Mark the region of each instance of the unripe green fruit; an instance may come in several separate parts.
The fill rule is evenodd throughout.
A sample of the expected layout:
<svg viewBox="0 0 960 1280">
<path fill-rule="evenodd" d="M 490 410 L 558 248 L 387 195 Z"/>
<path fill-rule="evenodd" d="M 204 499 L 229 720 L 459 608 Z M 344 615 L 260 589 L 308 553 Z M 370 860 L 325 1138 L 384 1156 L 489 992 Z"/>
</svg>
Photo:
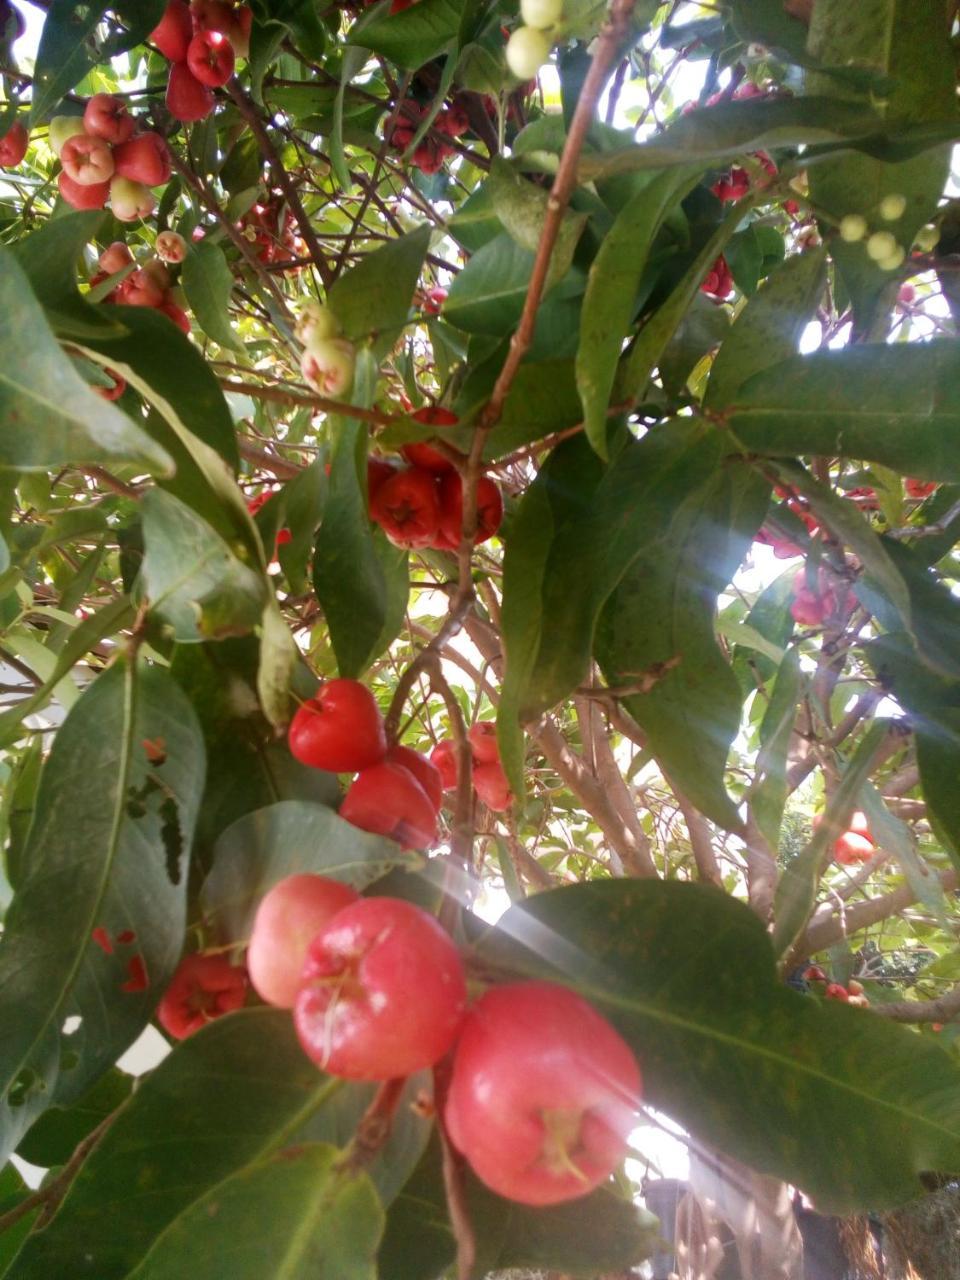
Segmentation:
<svg viewBox="0 0 960 1280">
<path fill-rule="evenodd" d="M 939 242 L 940 236 L 940 232 L 939 228 L 933 225 L 927 225 L 921 229 L 916 238 L 916 245 L 919 250 L 926 253 L 932 252 Z"/>
<path fill-rule="evenodd" d="M 886 221 L 898 221 L 906 211 L 907 203 L 906 197 L 901 194 L 888 194 L 881 202 L 879 208 L 880 217 Z"/>
<path fill-rule="evenodd" d="M 301 371 L 306 382 L 319 393 L 326 396 L 338 397 L 348 393 L 353 383 L 356 353 L 352 344 L 342 339 L 325 339 L 313 341 L 301 358 Z"/>
<path fill-rule="evenodd" d="M 891 232 L 881 231 L 871 235 L 866 243 L 866 252 L 871 259 L 880 263 L 896 254 L 898 247 L 897 242 Z"/>
<path fill-rule="evenodd" d="M 505 54 L 508 68 L 521 82 L 533 78 L 548 59 L 552 46 L 552 40 L 543 32 L 532 27 L 520 27 L 512 33 L 507 44 Z"/>
<path fill-rule="evenodd" d="M 894 253 L 878 261 L 878 266 L 885 271 L 895 271 L 902 265 L 906 257 L 906 252 L 903 247 L 898 245 Z"/>
<path fill-rule="evenodd" d="M 309 300 L 301 306 L 295 327 L 295 336 L 310 350 L 314 343 L 336 338 L 340 335 L 340 325 L 335 315 L 323 304 L 314 300 Z"/>
<path fill-rule="evenodd" d="M 852 214 L 844 217 L 841 221 L 839 227 L 840 236 L 846 243 L 854 243 L 863 239 L 867 231 L 867 221 L 860 215 Z"/>
<path fill-rule="evenodd" d="M 49 125 L 49 145 L 59 159 L 63 145 L 69 138 L 86 132 L 82 116 L 71 116 L 61 115 L 51 118 Z"/>
<path fill-rule="evenodd" d="M 520 13 L 522 20 L 528 27 L 540 30 L 544 30 L 553 26 L 561 19 L 563 12 L 563 0 L 521 0 Z"/>
</svg>

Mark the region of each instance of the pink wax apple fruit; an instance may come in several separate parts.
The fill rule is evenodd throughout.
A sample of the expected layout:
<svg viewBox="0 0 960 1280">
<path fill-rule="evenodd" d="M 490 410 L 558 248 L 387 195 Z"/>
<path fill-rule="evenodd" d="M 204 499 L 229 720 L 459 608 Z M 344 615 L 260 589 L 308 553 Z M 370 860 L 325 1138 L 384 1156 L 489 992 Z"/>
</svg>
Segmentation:
<svg viewBox="0 0 960 1280">
<path fill-rule="evenodd" d="M 107 93 L 94 94 L 86 105 L 83 117 L 84 126 L 88 135 L 98 137 L 112 145 L 123 144 L 133 135 L 135 122 L 123 100 Z"/>
<path fill-rule="evenodd" d="M 247 967 L 252 985 L 263 1000 L 279 1007 L 293 1009 L 309 944 L 337 913 L 360 899 L 358 893 L 350 886 L 318 874 L 303 873 L 285 878 L 271 888 L 262 899 L 257 909 L 247 954 Z"/>
<path fill-rule="evenodd" d="M 383 761 L 360 771 L 348 790 L 339 811 L 344 820 L 363 830 L 395 840 L 404 848 L 426 850 L 436 842 L 438 832 L 437 809 L 413 773 L 399 764 Z"/>
<path fill-rule="evenodd" d="M 433 1065 L 452 1047 L 463 1018 L 466 1001 L 466 985 L 460 957 L 451 939 L 433 917 L 411 903 L 386 897 L 363 899 L 342 911 L 311 941 L 294 1010 L 294 1025 L 305 1052 L 322 1070 L 348 1079 L 381 1080 L 406 1076 Z"/>
</svg>

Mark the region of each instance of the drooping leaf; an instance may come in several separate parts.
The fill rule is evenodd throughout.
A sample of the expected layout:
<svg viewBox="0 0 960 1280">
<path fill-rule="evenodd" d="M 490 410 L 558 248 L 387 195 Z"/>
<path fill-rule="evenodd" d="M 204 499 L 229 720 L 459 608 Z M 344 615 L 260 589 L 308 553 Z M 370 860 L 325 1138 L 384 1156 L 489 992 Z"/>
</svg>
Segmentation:
<svg viewBox="0 0 960 1280">
<path fill-rule="evenodd" d="M 770 457 L 814 454 L 875 461 L 904 474 L 932 480 L 960 480 L 960 375 L 953 341 L 933 341 L 928 343 L 855 345 L 791 358 L 761 372 L 738 388 L 726 424 L 744 450 Z"/>
<path fill-rule="evenodd" d="M 82 338 L 113 335 L 120 336 L 124 330 L 120 313 L 116 308 L 91 305 L 77 289 L 76 266 L 84 247 L 93 237 L 105 216 L 102 211 L 74 212 L 47 221 L 11 247 L 51 325 L 58 336 Z"/>
<path fill-rule="evenodd" d="M 148 1257 L 157 1238 L 189 1218 L 198 1202 L 208 1208 L 215 1193 L 271 1157 L 303 1143 L 322 1142 L 345 1147 L 376 1088 L 326 1078 L 300 1049 L 288 1011 L 261 1008 L 241 1011 L 217 1020 L 184 1042 L 140 1085 L 127 1106 L 86 1161 L 49 1227 L 29 1240 L 17 1260 L 18 1280 L 43 1280 L 70 1273 L 81 1255 L 97 1280 L 127 1280 Z M 409 1102 L 427 1081 L 413 1076 L 398 1107 L 390 1136 L 370 1171 L 384 1205 L 389 1203 L 415 1168 L 429 1136 L 430 1123 L 414 1114 Z M 110 1231 L 104 1231 L 103 1205 L 111 1205 Z M 260 1211 L 247 1215 L 264 1230 Z"/>
<path fill-rule="evenodd" d="M 268 1274 L 290 1280 L 376 1280 L 375 1258 L 384 1222 L 383 1210 L 367 1174 L 338 1169 L 339 1151 L 330 1145 L 313 1143 L 290 1148 L 251 1164 L 224 1180 L 188 1209 L 162 1233 L 142 1263 L 130 1275 L 130 1280 L 173 1280 L 187 1271 L 196 1280 L 220 1280 L 226 1267 L 234 1280 L 262 1280 Z"/>
<path fill-rule="evenodd" d="M 201 734 L 191 707 L 169 675 L 159 668 L 119 661 L 87 689 L 58 732 L 42 774 L 34 821 L 24 854 L 25 875 L 6 918 L 0 949 L 0 1010 L 5 1031 L 0 1052 L 0 1115 L 3 1152 L 11 1150 L 38 1114 L 51 1104 L 78 1099 L 139 1033 L 175 967 L 183 942 L 189 850 L 203 783 L 205 759 Z M 164 759 L 151 761 L 143 743 L 154 743 Z"/>
<path fill-rule="evenodd" d="M 220 345 L 242 353 L 245 349 L 230 324 L 228 311 L 234 280 L 220 246 L 207 240 L 190 246 L 182 270 L 182 284 L 188 302 L 204 332 Z"/>
<path fill-rule="evenodd" d="M 577 386 L 583 406 L 585 429 L 589 440 L 602 457 L 606 457 L 607 413 L 623 344 L 634 315 L 639 284 L 655 237 L 666 214 L 692 180 L 689 170 L 677 169 L 656 177 L 621 209 L 612 227 L 605 237 L 591 267 L 581 316 L 580 337 L 576 360 Z"/>
<path fill-rule="evenodd" d="M 200 895 L 205 919 L 225 942 L 248 939 L 258 902 L 275 883 L 291 875 L 307 872 L 325 875 L 363 889 L 395 867 L 411 864 L 396 842 L 364 832 L 341 819 L 332 808 L 309 802 L 287 800 L 256 810 L 235 821 L 220 836 L 215 846 L 213 866 Z"/>
<path fill-rule="evenodd" d="M 135 462 L 163 475 L 172 469 L 169 454 L 153 442 L 129 417 L 100 397 L 84 383 L 57 344 L 20 265 L 9 250 L 0 248 L 0 347 L 4 354 L 4 367 L 0 377 L 0 468 L 43 471 L 69 464 Z"/>
<path fill-rule="evenodd" d="M 684 883 L 600 881 L 539 894 L 512 907 L 479 946 L 483 959 L 520 974 L 563 981 L 585 996 L 613 1022 L 635 1050 L 643 1072 L 645 1100 L 673 1117 L 698 1139 L 760 1170 L 799 1186 L 815 1199 L 821 1211 L 842 1214 L 897 1205 L 921 1193 L 921 1172 L 955 1169 L 960 1161 L 960 1075 L 952 1058 L 936 1044 L 867 1011 L 804 996 L 779 983 L 765 926 L 747 907 L 714 888 Z"/>
<path fill-rule="evenodd" d="M 374 334 L 375 341 L 386 334 L 391 346 L 397 332 L 405 323 L 430 240 L 430 227 L 425 225 L 410 233 L 390 241 L 365 255 L 357 264 L 340 276 L 327 294 L 327 302 L 342 326 L 344 337 L 355 342 Z"/>
<path fill-rule="evenodd" d="M 823 290 L 826 274 L 826 256 L 823 250 L 804 253 L 787 259 L 768 279 L 758 293 L 739 314 L 727 338 L 721 345 L 712 365 L 704 403 L 707 409 L 721 408 L 731 403 L 740 387 L 752 376 L 795 355 L 804 329 L 815 310 Z"/>
<path fill-rule="evenodd" d="M 146 494 L 141 502 L 145 549 L 141 573 L 150 606 L 169 625 L 177 641 L 200 641 L 247 633 L 260 621 L 267 598 L 267 585 L 262 575 L 238 558 L 216 531 L 177 498 L 157 488 Z"/>
</svg>

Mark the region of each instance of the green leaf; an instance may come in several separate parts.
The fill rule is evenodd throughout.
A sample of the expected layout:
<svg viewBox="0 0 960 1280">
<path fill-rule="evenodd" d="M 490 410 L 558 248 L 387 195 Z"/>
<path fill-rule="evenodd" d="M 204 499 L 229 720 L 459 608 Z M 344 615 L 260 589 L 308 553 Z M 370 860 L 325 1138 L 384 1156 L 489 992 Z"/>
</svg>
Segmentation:
<svg viewBox="0 0 960 1280">
<path fill-rule="evenodd" d="M 769 151 L 800 146 L 873 147 L 892 137 L 916 138 L 916 146 L 947 140 L 939 135 L 930 141 L 919 131 L 912 135 L 899 117 L 885 123 L 866 106 L 836 98 L 809 96 L 766 98 L 721 103 L 684 115 L 648 142 L 618 150 L 584 155 L 578 168 L 581 180 L 597 180 L 625 173 L 698 164 L 717 166 L 743 155 L 762 150 Z M 952 137 L 955 127 L 948 118 L 942 133 Z"/>
<path fill-rule="evenodd" d="M 534 260 L 534 253 L 520 246 L 512 236 L 503 232 L 477 250 L 452 282 L 443 310 L 444 319 L 468 333 L 487 333 L 499 336 L 507 334 L 515 327 L 522 311 Z"/>
<path fill-rule="evenodd" d="M 132 605 L 126 597 L 120 597 L 105 605 L 73 628 L 59 653 L 48 677 L 15 705 L 0 712 L 0 745 L 8 745 L 20 737 L 20 727 L 24 719 L 46 704 L 58 685 L 82 658 L 103 639 L 123 629 L 132 621 L 134 614 Z"/>
<path fill-rule="evenodd" d="M 942 16 L 936 5 L 916 5 L 910 0 L 886 0 L 858 5 L 854 13 L 842 0 L 820 0 L 810 26 L 808 46 L 812 54 L 827 64 L 863 66 L 888 78 L 890 86 L 875 107 L 878 127 L 891 120 L 920 124 L 957 120 L 954 58 Z M 851 213 L 865 217 L 873 230 L 882 229 L 892 232 L 907 252 L 917 232 L 935 213 L 949 175 L 951 147 L 943 144 L 895 165 L 856 153 L 822 161 L 810 168 L 810 192 L 815 203 L 837 220 Z M 838 238 L 831 249 L 856 312 L 858 327 L 865 331 L 875 319 L 892 278 L 867 255 L 864 242 L 849 244 Z M 901 218 L 884 222 L 877 209 L 887 194 L 903 195 L 907 205 Z M 852 106 L 873 107 L 877 95 L 853 85 L 846 91 Z M 816 91 L 823 77 L 811 76 L 810 85 Z"/>
<path fill-rule="evenodd" d="M 562 1269 L 565 1275 L 595 1276 L 599 1270 L 620 1272 L 644 1260 L 654 1251 L 660 1235 L 657 1220 L 648 1212 L 604 1187 L 573 1201 L 544 1208 L 531 1208 L 503 1199 L 489 1191 L 467 1169 L 465 1178 L 467 1207 L 477 1240 L 478 1257 L 472 1276 L 477 1280 L 503 1268 Z M 444 1275 L 456 1257 L 456 1244 L 446 1207 L 439 1142 L 432 1140 L 408 1183 L 390 1208 L 378 1259 L 379 1280 L 423 1280 Z"/>
<path fill-rule="evenodd" d="M 366 428 L 355 422 L 345 422 L 338 431 L 331 465 L 330 484 L 313 560 L 314 585 L 327 622 L 341 675 L 356 678 L 396 636 L 404 614 L 397 612 L 397 600 L 407 594 L 407 555 L 388 545 L 378 529 L 375 534 L 368 515 L 365 479 L 361 478 L 366 466 Z"/>
<path fill-rule="evenodd" d="M 0 1236 L 0 1274 L 9 1274 L 7 1268 L 22 1244 L 40 1210 L 39 1204 L 33 1211 L 25 1214 L 19 1221 L 5 1230 Z M 4 1215 L 15 1208 L 32 1193 L 16 1168 L 9 1163 L 0 1173 L 0 1215 Z"/>
<path fill-rule="evenodd" d="M 825 249 L 806 252 L 789 258 L 769 277 L 757 294 L 738 315 L 729 335 L 720 347 L 712 365 L 704 403 L 706 408 L 717 409 L 730 404 L 741 386 L 754 375 L 795 355 L 805 327 L 814 313 L 823 291 L 826 275 Z"/>
<path fill-rule="evenodd" d="M 649 522 L 639 533 L 635 557 L 600 615 L 594 650 L 606 680 L 612 686 L 628 686 L 665 665 L 649 689 L 621 699 L 647 736 L 648 747 L 670 779 L 704 814 L 731 830 L 742 826 L 735 806 L 726 793 L 723 776 L 729 749 L 740 728 L 742 696 L 738 682 L 715 637 L 714 622 L 718 597 L 733 577 L 765 512 L 769 489 L 764 480 L 721 464 L 717 441 L 707 439 L 674 470 L 659 472 L 660 490 L 643 504 Z"/>
<path fill-rule="evenodd" d="M 234 280 L 222 249 L 218 244 L 206 240 L 190 246 L 183 266 L 181 279 L 188 303 L 204 332 L 221 346 L 243 353 L 244 347 L 231 326 L 229 319 L 229 306 Z"/>
<path fill-rule="evenodd" d="M 350 32 L 350 43 L 375 51 L 405 70 L 414 71 L 437 55 L 452 41 L 459 38 L 463 9 L 462 0 L 420 0 L 417 4 L 394 15 L 380 7 L 369 20 L 357 22 Z"/>
<path fill-rule="evenodd" d="M 814 907 L 818 883 L 829 857 L 829 849 L 847 827 L 862 788 L 874 764 L 878 749 L 890 727 L 885 722 L 875 722 L 858 745 L 855 755 L 843 772 L 840 783 L 828 801 L 822 821 L 803 850 L 786 866 L 777 886 L 774 911 L 775 921 L 772 942 L 778 954 L 786 953 L 804 928 Z"/>
<path fill-rule="evenodd" d="M 954 342 L 942 340 L 927 343 L 854 345 L 838 350 L 828 350 L 783 361 L 749 379 L 737 392 L 726 423 L 743 450 L 770 457 L 814 454 L 854 458 L 882 464 L 904 474 L 937 481 L 960 480 L 960 378 Z"/>
<path fill-rule="evenodd" d="M 395 239 L 364 255 L 358 263 L 340 277 L 328 292 L 327 303 L 340 322 L 345 338 L 356 342 L 371 336 L 390 335 L 390 346 L 396 333 L 405 324 L 430 240 L 430 226 L 424 225 L 413 232 Z"/>
<path fill-rule="evenodd" d="M 280 610 L 275 596 L 270 592 L 262 614 L 260 624 L 260 660 L 257 676 L 257 689 L 260 703 L 265 715 L 275 729 L 282 730 L 288 723 L 290 716 L 290 697 L 292 680 L 299 658 L 299 652 L 290 630 Z"/>
<path fill-rule="evenodd" d="M 207 640 L 245 633 L 260 622 L 267 596 L 267 585 L 262 575 L 240 560 L 214 529 L 175 496 L 156 488 L 145 495 L 141 503 L 145 549 L 141 572 L 150 607 L 168 623 L 177 641 Z"/>
<path fill-rule="evenodd" d="M 9 251 L 0 247 L 0 347 L 4 354 L 4 368 L 0 375 L 0 467 L 24 471 L 44 471 L 70 464 L 135 462 L 162 473 L 171 471 L 171 458 L 122 412 L 98 396 L 83 382 L 57 344 L 20 265 Z"/>
<path fill-rule="evenodd" d="M 46 1111 L 31 1128 L 17 1149 L 17 1156 L 41 1167 L 49 1168 L 64 1164 L 70 1159 L 79 1143 L 110 1115 L 128 1100 L 134 1088 L 134 1077 L 114 1068 L 93 1085 L 79 1100 L 69 1107 L 53 1107 Z"/>
<path fill-rule="evenodd" d="M 494 157 L 486 184 L 489 190 L 493 209 L 507 233 L 522 248 L 535 254 L 539 245 L 549 203 L 549 193 L 526 178 L 503 159 Z M 564 214 L 553 251 L 547 283 L 547 287 L 561 279 L 570 267 L 576 247 L 587 221 L 587 215 L 568 209 Z"/>
<path fill-rule="evenodd" d="M 30 126 L 34 127 L 47 119 L 64 95 L 80 82 L 96 61 L 90 55 L 90 41 L 109 4 L 102 0 L 80 6 L 73 0 L 54 0 L 47 12 L 37 52 L 30 119 Z"/>
<path fill-rule="evenodd" d="M 188 854 L 203 785 L 205 761 L 201 734 L 191 707 L 169 675 L 161 669 L 119 661 L 89 686 L 58 732 L 42 773 L 35 817 L 24 854 L 25 876 L 6 918 L 0 946 L 0 1018 L 6 1028 L 0 1053 L 0 1113 L 3 1153 L 13 1148 L 38 1114 L 51 1104 L 78 1099 L 139 1033 L 177 963 L 184 938 Z M 150 763 L 143 742 L 163 743 L 164 763 Z M 136 956 L 145 971 L 145 986 L 137 983 Z M 132 930 L 135 939 L 120 944 L 118 935 Z"/>
<path fill-rule="evenodd" d="M 216 453 L 235 474 L 240 464 L 234 424 L 226 401 L 213 372 L 196 347 L 167 317 L 151 309 L 124 307 L 123 318 L 129 336 L 110 340 L 100 339 L 86 343 L 91 358 L 97 352 L 101 362 L 116 370 L 150 402 L 155 405 L 177 436 L 185 430 Z"/>
<path fill-rule="evenodd" d="M 504 557 L 504 583 L 501 621 L 505 666 L 497 724 L 502 762 L 516 797 L 524 795 L 524 741 L 520 725 L 544 631 L 549 624 L 543 603 L 544 576 L 554 541 L 563 529 L 579 525 L 594 508 L 593 495 L 604 471 L 601 463 L 582 435 L 565 442 L 552 451 L 521 500 L 514 518 Z"/>
<path fill-rule="evenodd" d="M 404 855 L 396 842 L 364 832 L 341 819 L 331 808 L 315 803 L 287 800 L 251 812 L 229 825 L 215 844 L 213 865 L 200 894 L 205 921 L 225 943 L 249 939 L 258 902 L 273 885 L 291 875 L 309 872 L 340 880 L 362 890 L 395 867 L 412 865 L 409 855 Z"/>
<path fill-rule="evenodd" d="M 70 212 L 46 222 L 13 245 L 11 250 L 22 268 L 54 331 L 61 337 L 101 337 L 123 335 L 124 327 L 116 308 L 91 305 L 80 293 L 77 286 L 76 267 L 84 248 L 104 221 L 106 215 L 102 211 Z"/>
<path fill-rule="evenodd" d="M 764 924 L 745 906 L 713 888 L 691 884 L 607 880 L 539 894 L 511 908 L 479 946 L 482 959 L 520 974 L 564 981 L 607 1015 L 634 1048 L 643 1072 L 645 1101 L 671 1115 L 699 1141 L 806 1191 L 823 1212 L 842 1215 L 894 1206 L 921 1194 L 921 1173 L 960 1166 L 960 1079 L 955 1062 L 936 1044 L 869 1012 L 801 995 L 779 983 Z"/>
<path fill-rule="evenodd" d="M 233 1280 L 260 1280 L 269 1275 L 291 1280 L 377 1280 L 375 1259 L 384 1221 L 383 1210 L 367 1174 L 346 1172 L 338 1166 L 339 1151 L 325 1144 L 306 1144 L 284 1151 L 244 1168 L 215 1187 L 175 1221 L 159 1238 L 144 1262 L 131 1273 L 130 1280 L 175 1280 L 188 1272 L 194 1280 L 222 1280 L 226 1268 Z"/>
<path fill-rule="evenodd" d="M 759 829 L 773 849 L 778 849 L 782 818 L 789 791 L 787 776 L 787 758 L 796 719 L 796 710 L 802 686 L 799 649 L 791 646 L 781 662 L 769 701 L 760 728 L 761 749 L 757 758 L 757 776 L 751 791 L 751 805 Z"/>
<path fill-rule="evenodd" d="M 654 240 L 668 211 L 679 199 L 692 180 L 690 172 L 680 169 L 657 176 L 631 199 L 619 213 L 591 265 L 581 316 L 580 339 L 576 360 L 577 386 L 583 406 L 585 430 L 592 445 L 605 459 L 608 409 L 624 340 L 634 317 L 639 286 Z"/>
<path fill-rule="evenodd" d="M 287 1153 L 299 1143 L 324 1142 L 340 1147 L 349 1141 L 377 1086 L 348 1084 L 325 1077 L 301 1050 L 288 1011 L 260 1008 L 241 1011 L 215 1021 L 185 1041 L 140 1084 L 127 1106 L 85 1162 L 51 1224 L 28 1241 L 17 1262 L 18 1280 L 46 1280 L 75 1273 L 78 1256 L 97 1280 L 130 1280 L 163 1233 L 192 1218 L 194 1207 L 208 1196 L 281 1152 Z M 391 1133 L 370 1172 L 385 1205 L 398 1192 L 421 1156 L 431 1124 L 414 1113 L 410 1104 L 428 1078 L 413 1076 L 398 1107 Z M 259 1208 L 248 1215 L 261 1232 L 269 1229 Z M 269 1266 L 258 1273 L 258 1278 L 279 1273 Z M 111 1205 L 109 1223 L 105 1223 L 103 1205 Z M 183 1277 L 182 1267 L 170 1276 Z"/>
</svg>

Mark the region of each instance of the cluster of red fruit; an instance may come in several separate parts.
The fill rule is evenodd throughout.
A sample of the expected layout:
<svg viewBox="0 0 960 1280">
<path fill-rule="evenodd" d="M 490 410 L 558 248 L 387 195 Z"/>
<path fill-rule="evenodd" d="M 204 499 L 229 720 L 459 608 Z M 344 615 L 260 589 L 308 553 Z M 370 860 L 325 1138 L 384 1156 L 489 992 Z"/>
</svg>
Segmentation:
<svg viewBox="0 0 960 1280">
<path fill-rule="evenodd" d="M 492 811 L 501 812 L 509 809 L 513 801 L 509 783 L 502 767 L 496 735 L 496 728 L 494 722 L 477 722 L 467 731 L 471 752 L 471 781 L 477 796 Z M 457 790 L 459 777 L 457 751 L 454 742 L 444 738 L 435 747 L 429 758 L 439 771 L 444 791 Z"/>
<path fill-rule="evenodd" d="M 205 119 L 216 105 L 213 89 L 226 84 L 233 74 L 236 59 L 248 57 L 253 14 L 247 5 L 236 6 L 223 0 L 169 0 L 163 18 L 148 38 L 171 64 L 166 95 L 166 105 L 171 114 L 182 123 Z"/>
<path fill-rule="evenodd" d="M 818 570 L 815 586 L 811 585 L 805 565 L 795 575 L 792 586 L 794 599 L 790 607 L 791 616 L 799 625 L 818 626 L 830 618 L 839 622 L 846 620 L 858 604 L 854 592 L 834 574 L 822 566 Z"/>
<path fill-rule="evenodd" d="M 402 1078 L 435 1065 L 453 1051 L 442 1113 L 449 1138 L 479 1176 L 493 1191 L 524 1204 L 545 1205 L 580 1197 L 605 1181 L 623 1160 L 640 1098 L 640 1071 L 631 1049 L 591 1005 L 562 985 L 528 980 L 490 988 L 469 1008 L 461 955 L 438 922 L 417 906 L 391 897 L 360 897 L 351 887 L 316 874 L 297 874 L 275 884 L 258 905 L 247 954 L 250 983 L 265 1002 L 290 1010 L 303 1051 L 325 1072 L 348 1080 L 375 1081 Z M 246 975 L 218 954 L 186 957 L 160 1004 L 157 1018 L 178 1039 L 245 1002 Z"/>
<path fill-rule="evenodd" d="M 424 441 L 404 445 L 401 451 L 409 466 L 400 469 L 382 459 L 370 458 L 368 465 L 368 492 L 371 519 L 382 527 L 392 542 L 401 547 L 456 550 L 460 544 L 463 514 L 462 481 L 454 458 L 466 460 L 451 448 L 449 456 Z M 503 515 L 503 501 L 498 487 L 488 476 L 480 476 L 477 488 L 477 528 L 473 544 L 485 542 L 498 531 Z M 419 423 L 436 427 L 453 427 L 460 421 L 456 415 L 441 406 L 427 406 L 410 415 Z"/>
<path fill-rule="evenodd" d="M 716 260 L 701 284 L 700 290 L 708 296 L 721 301 L 729 297 L 734 288 L 734 284 L 732 274 L 724 256 L 720 255 Z"/>
<path fill-rule="evenodd" d="M 170 154 L 165 140 L 151 129 L 137 132 L 138 124 L 121 98 L 101 92 L 87 102 L 82 116 L 56 116 L 49 123 L 49 143 L 63 166 L 57 180 L 62 198 L 75 209 L 91 210 L 105 207 L 108 199 L 113 213 L 120 221 L 131 221 L 149 216 L 156 208 L 157 198 L 151 189 L 165 185 L 171 176 Z"/>
<path fill-rule="evenodd" d="M 296 233 L 296 223 L 290 208 L 285 208 L 282 193 L 274 192 L 263 202 L 258 202 L 241 218 L 239 226 L 243 235 L 254 246 L 258 260 L 267 265 L 303 256 L 305 252 L 304 242 Z"/>
<path fill-rule="evenodd" d="M 340 816 L 358 828 L 394 839 L 406 848 L 426 850 L 437 841 L 439 811 L 443 801 L 440 775 L 430 760 L 410 748 L 398 745 L 388 747 L 383 718 L 372 693 L 358 681 L 343 678 L 326 681 L 314 696 L 299 707 L 290 724 L 288 738 L 291 754 L 303 763 L 332 773 L 356 773 L 340 808 Z"/>
<path fill-rule="evenodd" d="M 851 978 L 846 987 L 839 983 L 828 982 L 826 973 L 819 965 L 810 965 L 804 970 L 803 977 L 808 982 L 826 984 L 822 993 L 824 998 L 841 1001 L 857 1007 L 868 1007 L 870 1002 L 865 993 L 865 989 L 859 981 Z"/>
<path fill-rule="evenodd" d="M 442 138 L 458 138 L 468 131 L 470 127 L 467 113 L 462 106 L 455 103 L 439 112 L 433 122 L 430 130 L 417 146 L 412 156 L 412 164 L 426 174 L 434 174 L 440 169 L 446 157 L 455 153 L 455 148 Z M 423 119 L 431 109 L 408 99 L 403 101 L 387 136 L 388 143 L 393 150 L 403 153 L 409 147 Z"/>
<path fill-rule="evenodd" d="M 187 250 L 186 242 L 177 232 L 165 231 L 157 235 L 156 245 L 157 257 L 149 259 L 122 278 L 103 301 L 119 305 L 141 306 L 159 310 L 166 315 L 187 334 L 191 329 L 189 317 L 179 304 L 168 265 L 177 265 L 183 261 Z M 91 278 L 90 285 L 94 287 L 136 263 L 129 246 L 120 241 L 115 241 L 99 257 L 100 271 Z"/>
</svg>

